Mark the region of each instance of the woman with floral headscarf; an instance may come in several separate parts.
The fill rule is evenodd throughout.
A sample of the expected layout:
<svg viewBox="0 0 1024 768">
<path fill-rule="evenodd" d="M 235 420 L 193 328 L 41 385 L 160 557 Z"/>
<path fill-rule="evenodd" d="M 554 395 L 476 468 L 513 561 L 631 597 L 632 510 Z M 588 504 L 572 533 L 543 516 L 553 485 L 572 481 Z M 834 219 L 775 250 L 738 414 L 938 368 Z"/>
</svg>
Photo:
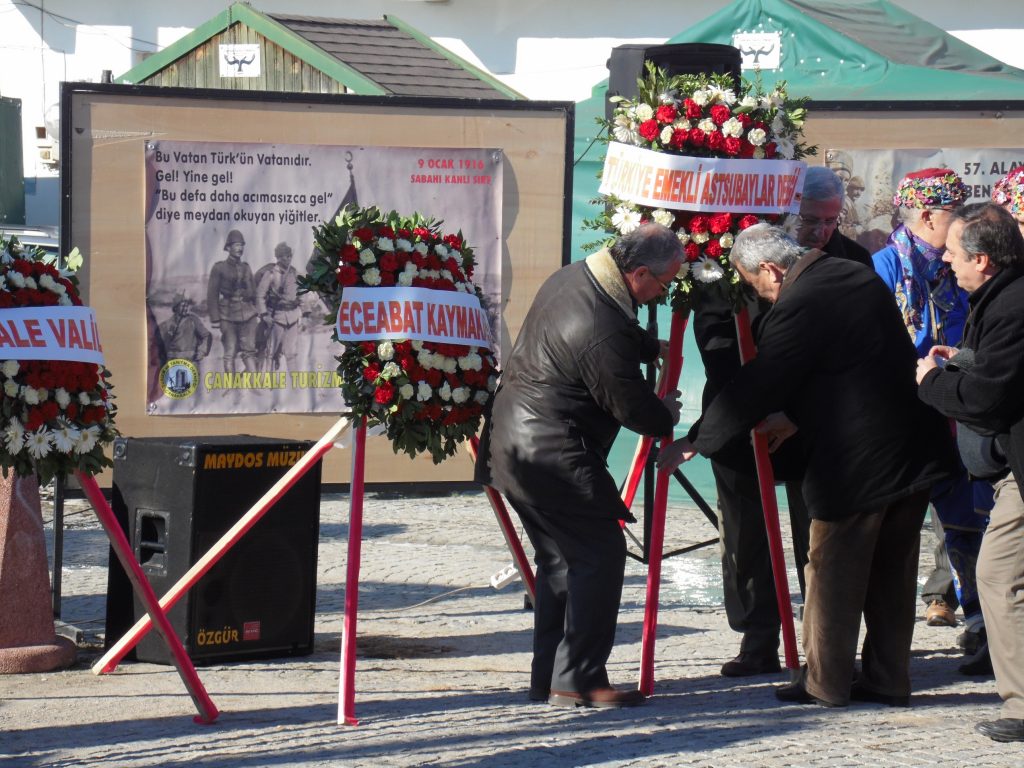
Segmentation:
<svg viewBox="0 0 1024 768">
<path fill-rule="evenodd" d="M 996 183 L 993 190 L 992 201 L 997 204 L 1002 206 L 1015 218 L 1022 233 L 1024 233 L 1024 165 L 1012 171 Z"/>
</svg>

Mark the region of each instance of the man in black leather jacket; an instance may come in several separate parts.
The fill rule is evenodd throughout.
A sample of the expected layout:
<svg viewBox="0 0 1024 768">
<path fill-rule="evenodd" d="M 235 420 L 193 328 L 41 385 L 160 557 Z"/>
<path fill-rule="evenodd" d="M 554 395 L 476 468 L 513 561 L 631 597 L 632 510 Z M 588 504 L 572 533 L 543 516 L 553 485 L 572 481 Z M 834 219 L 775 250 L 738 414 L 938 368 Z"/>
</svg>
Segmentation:
<svg viewBox="0 0 1024 768">
<path fill-rule="evenodd" d="M 534 641 L 530 698 L 564 706 L 623 707 L 642 702 L 639 691 L 619 691 L 610 686 L 605 665 L 612 649 L 623 580 L 626 548 L 620 521 L 634 519 L 624 505 L 605 461 L 621 426 L 651 437 L 670 435 L 679 415 L 678 391 L 660 400 L 645 380 L 640 365 L 658 358 L 661 345 L 638 324 L 636 308 L 664 294 L 682 264 L 683 250 L 674 232 L 657 224 L 646 224 L 619 239 L 612 247 L 558 270 L 539 290 L 508 359 L 481 436 L 476 479 L 503 492 L 518 513 L 535 550 L 537 568 Z"/>
</svg>

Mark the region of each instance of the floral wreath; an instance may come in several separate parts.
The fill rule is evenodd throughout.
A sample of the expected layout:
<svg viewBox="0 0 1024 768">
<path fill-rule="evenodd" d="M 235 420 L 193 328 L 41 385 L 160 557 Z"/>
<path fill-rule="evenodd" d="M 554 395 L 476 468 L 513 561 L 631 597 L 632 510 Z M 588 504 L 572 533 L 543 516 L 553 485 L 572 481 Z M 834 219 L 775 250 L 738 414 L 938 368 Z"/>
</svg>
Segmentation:
<svg viewBox="0 0 1024 768">
<path fill-rule="evenodd" d="M 459 443 L 477 433 L 484 408 L 496 388 L 497 366 L 492 352 L 485 348 L 427 341 L 386 340 L 346 342 L 343 354 L 337 358 L 344 399 L 354 416 L 366 416 L 369 426 L 383 425 L 396 453 L 403 451 L 412 456 L 428 451 L 436 464 L 455 453 Z M 300 291 L 316 293 L 330 312 L 324 321 L 334 327 L 343 289 L 350 286 L 383 287 L 402 286 L 469 293 L 483 300 L 482 292 L 471 281 L 474 268 L 473 252 L 461 234 L 442 234 L 440 221 L 369 208 L 346 206 L 335 218 L 315 229 L 316 252 L 307 266 L 307 274 L 298 278 Z"/>
<path fill-rule="evenodd" d="M 11 468 L 19 476 L 37 475 L 41 484 L 78 470 L 91 475 L 113 465 L 103 450 L 118 434 L 112 424 L 115 413 L 108 371 L 101 365 L 86 362 L 8 359 L 0 361 L 0 381 L 2 385 L 0 404 L 0 463 L 5 477 Z M 0 310 L 29 307 L 82 306 L 74 273 L 82 264 L 82 256 L 75 248 L 65 260 L 66 268 L 60 269 L 43 249 L 20 244 L 16 237 L 5 238 L 0 234 Z"/>
<path fill-rule="evenodd" d="M 801 141 L 807 99 L 790 99 L 783 81 L 766 94 L 759 80 L 744 81 L 737 92 L 729 75 L 703 74 L 669 75 L 648 61 L 646 75 L 638 81 L 638 97 L 633 100 L 614 95 L 610 100 L 616 104 L 610 121 L 598 120 L 609 131 L 610 140 L 655 151 L 699 157 L 799 160 L 818 151 Z M 683 244 L 686 259 L 674 283 L 671 301 L 674 310 L 689 309 L 695 290 L 723 290 L 737 309 L 744 303 L 747 291 L 728 258 L 736 233 L 760 221 L 777 222 L 781 216 L 718 212 L 712 213 L 649 207 L 605 195 L 592 202 L 604 206 L 596 218 L 584 221 L 584 226 L 611 234 L 608 238 L 584 245 L 586 250 L 609 245 L 620 235 L 629 233 L 646 221 L 655 221 L 674 230 Z"/>
</svg>

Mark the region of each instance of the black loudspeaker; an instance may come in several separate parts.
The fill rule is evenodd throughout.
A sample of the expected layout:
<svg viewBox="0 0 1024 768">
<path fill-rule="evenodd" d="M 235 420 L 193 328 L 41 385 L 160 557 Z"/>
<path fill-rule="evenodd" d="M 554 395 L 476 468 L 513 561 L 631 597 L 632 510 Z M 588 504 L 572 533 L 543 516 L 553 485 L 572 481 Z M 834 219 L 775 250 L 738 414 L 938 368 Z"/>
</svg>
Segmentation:
<svg viewBox="0 0 1024 768">
<path fill-rule="evenodd" d="M 689 43 L 651 46 L 639 44 L 628 44 L 614 48 L 608 61 L 609 77 L 607 96 L 620 95 L 630 99 L 637 97 L 637 80 L 645 75 L 644 66 L 648 60 L 665 71 L 668 75 L 689 74 L 729 74 L 737 85 L 740 81 L 742 60 L 741 52 L 733 46 L 718 44 Z M 606 100 L 606 118 L 610 120 L 614 105 Z"/>
<path fill-rule="evenodd" d="M 314 443 L 245 436 L 193 438 L 119 438 L 114 445 L 112 506 L 158 598 L 163 595 L 231 528 Z M 189 656 L 198 664 L 306 654 L 313 651 L 321 468 L 319 461 L 191 588 L 167 614 Z M 145 613 L 116 557 L 111 553 L 108 581 L 106 641 L 109 648 Z M 167 647 L 156 631 L 151 631 L 136 645 L 135 658 L 141 662 L 172 663 Z"/>
</svg>

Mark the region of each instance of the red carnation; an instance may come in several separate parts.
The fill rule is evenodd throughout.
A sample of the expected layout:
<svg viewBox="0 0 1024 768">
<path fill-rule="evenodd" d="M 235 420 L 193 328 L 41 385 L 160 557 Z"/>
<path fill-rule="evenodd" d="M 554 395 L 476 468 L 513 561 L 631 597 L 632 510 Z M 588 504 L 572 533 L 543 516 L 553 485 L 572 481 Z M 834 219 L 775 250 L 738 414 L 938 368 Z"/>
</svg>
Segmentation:
<svg viewBox="0 0 1024 768">
<path fill-rule="evenodd" d="M 707 232 L 709 221 L 707 216 L 701 215 L 696 215 L 689 221 L 688 230 L 691 233 L 698 233 Z"/>
<path fill-rule="evenodd" d="M 645 139 L 652 142 L 657 138 L 660 132 L 660 129 L 656 120 L 650 119 L 641 123 L 638 128 L 638 133 Z"/>
<path fill-rule="evenodd" d="M 383 270 L 392 271 L 396 269 L 398 265 L 398 258 L 394 252 L 385 252 L 380 256 L 379 263 L 379 267 Z"/>
<path fill-rule="evenodd" d="M 718 239 L 713 239 L 706 244 L 704 248 L 705 255 L 714 258 L 721 256 L 723 251 Z"/>
<path fill-rule="evenodd" d="M 372 383 L 376 381 L 380 374 L 380 367 L 378 363 L 371 363 L 364 368 L 362 376 L 363 375 L 364 379 Z"/>
<path fill-rule="evenodd" d="M 695 262 L 701 255 L 700 247 L 695 243 L 691 241 L 684 248 L 687 262 Z"/>
<path fill-rule="evenodd" d="M 719 126 L 725 123 L 731 116 L 731 110 L 725 105 L 718 104 L 711 107 L 710 112 L 711 119 Z"/>
<path fill-rule="evenodd" d="M 738 223 L 738 229 L 743 230 L 758 223 L 759 221 L 758 217 L 752 214 L 747 214 L 740 219 Z"/>
<path fill-rule="evenodd" d="M 359 346 L 364 355 L 370 355 L 376 353 L 376 343 L 369 341 L 363 341 L 359 343 Z"/>
<path fill-rule="evenodd" d="M 349 265 L 342 265 L 337 272 L 337 280 L 339 284 L 346 287 L 355 285 L 359 279 L 359 274 L 356 268 Z"/>
<path fill-rule="evenodd" d="M 655 117 L 658 122 L 664 124 L 671 124 L 677 119 L 678 113 L 675 107 L 670 105 L 662 105 L 656 110 Z"/>
<path fill-rule="evenodd" d="M 353 263 L 357 261 L 358 257 L 358 250 L 350 243 L 343 246 L 339 251 L 340 260 L 345 263 Z"/>
<path fill-rule="evenodd" d="M 706 143 L 708 148 L 712 151 L 717 152 L 721 151 L 725 142 L 727 141 L 720 132 L 715 131 L 707 135 L 707 139 Z"/>
<path fill-rule="evenodd" d="M 777 152 L 777 146 L 775 142 L 769 142 L 764 146 L 765 154 L 766 159 L 772 159 L 776 156 Z"/>
<path fill-rule="evenodd" d="M 701 107 L 695 103 L 692 99 L 686 98 L 683 103 L 683 106 L 685 110 L 685 114 L 688 119 L 695 119 L 701 117 L 702 113 Z"/>
<path fill-rule="evenodd" d="M 724 139 L 724 148 L 727 153 L 732 156 L 735 156 L 739 154 L 741 147 L 741 143 L 739 139 L 735 137 L 729 137 Z"/>
<path fill-rule="evenodd" d="M 379 404 L 386 404 L 390 402 L 394 395 L 394 386 L 389 382 L 384 382 L 378 386 L 374 395 L 374 400 Z"/>
<path fill-rule="evenodd" d="M 737 120 L 741 125 L 745 134 L 752 126 L 753 120 L 747 113 L 741 113 L 735 116 Z"/>
<path fill-rule="evenodd" d="M 354 237 L 365 243 L 367 241 L 372 238 L 373 234 L 371 229 L 367 227 L 363 227 L 356 230 L 352 233 Z"/>
<path fill-rule="evenodd" d="M 457 234 L 450 234 L 443 237 L 443 242 L 451 248 L 458 250 L 462 249 L 462 241 Z"/>
<path fill-rule="evenodd" d="M 726 212 L 722 212 L 711 215 L 709 222 L 709 228 L 712 233 L 717 234 L 721 234 L 730 230 L 732 226 L 732 214 Z"/>
<path fill-rule="evenodd" d="M 671 148 L 676 149 L 682 149 L 685 145 L 689 136 L 689 131 L 681 129 L 675 129 L 669 143 Z"/>
<path fill-rule="evenodd" d="M 395 232 L 391 227 L 387 226 L 383 226 L 378 229 L 377 233 L 378 237 L 383 237 L 391 239 L 395 238 Z"/>
<path fill-rule="evenodd" d="M 380 278 L 380 286 L 385 287 L 390 287 L 396 284 L 395 273 L 386 271 L 381 273 Z"/>
<path fill-rule="evenodd" d="M 699 128 L 693 128 L 689 130 L 689 141 L 692 146 L 697 147 L 703 147 L 706 141 L 706 134 Z"/>
<path fill-rule="evenodd" d="M 426 379 L 429 385 L 433 388 L 438 388 L 442 383 L 443 379 L 443 375 L 441 371 L 435 368 L 432 368 L 426 371 Z"/>
</svg>

